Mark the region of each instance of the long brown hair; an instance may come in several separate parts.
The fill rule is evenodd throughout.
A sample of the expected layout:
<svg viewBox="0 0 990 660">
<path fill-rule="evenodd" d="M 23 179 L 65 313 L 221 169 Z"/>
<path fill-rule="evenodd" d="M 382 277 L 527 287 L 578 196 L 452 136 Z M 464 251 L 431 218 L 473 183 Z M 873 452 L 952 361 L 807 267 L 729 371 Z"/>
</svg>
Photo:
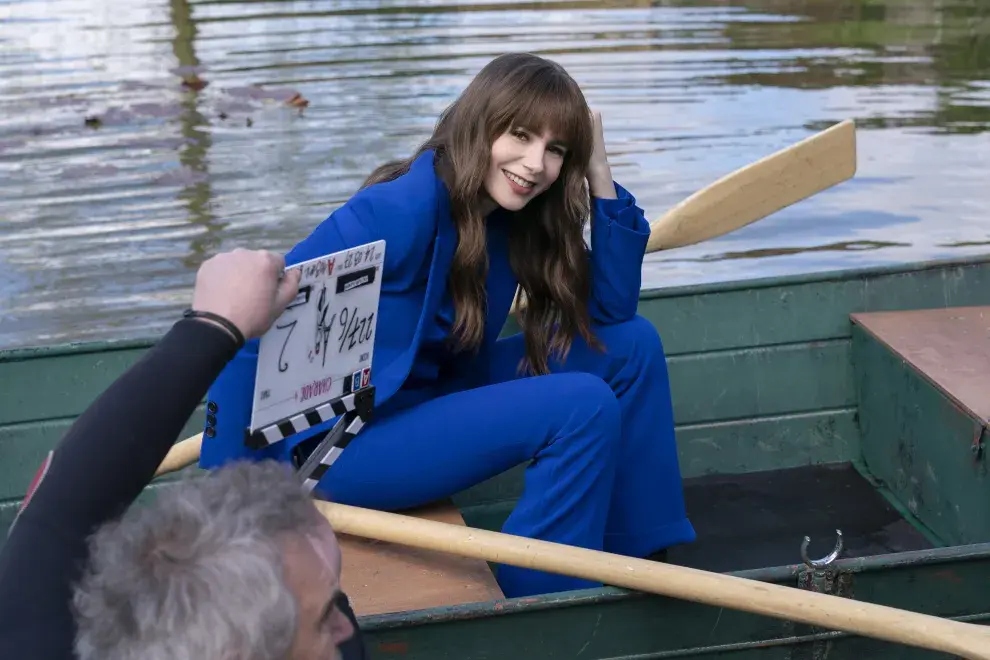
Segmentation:
<svg viewBox="0 0 990 660">
<path fill-rule="evenodd" d="M 407 172 L 413 161 L 428 149 L 435 151 L 435 165 L 450 194 L 452 217 L 459 236 L 449 280 L 456 316 L 453 330 L 458 350 L 477 348 L 483 339 L 486 310 L 485 280 L 488 268 L 485 219 L 479 210 L 486 195 L 484 188 L 493 142 L 510 128 L 521 127 L 540 133 L 548 129 L 567 146 L 559 177 L 547 190 L 511 216 L 509 238 L 510 263 L 527 303 L 518 312 L 525 340 L 525 362 L 532 373 L 546 374 L 550 355 L 565 359 L 576 335 L 597 349 L 600 345 L 591 332 L 587 304 L 590 294 L 590 268 L 582 229 L 590 208 L 585 176 L 593 147 L 593 127 L 589 107 L 578 85 L 559 64 L 530 54 L 509 54 L 498 57 L 482 69 L 453 104 L 441 114 L 432 136 L 410 158 L 384 164 L 370 174 L 363 186 L 395 178 Z"/>
</svg>

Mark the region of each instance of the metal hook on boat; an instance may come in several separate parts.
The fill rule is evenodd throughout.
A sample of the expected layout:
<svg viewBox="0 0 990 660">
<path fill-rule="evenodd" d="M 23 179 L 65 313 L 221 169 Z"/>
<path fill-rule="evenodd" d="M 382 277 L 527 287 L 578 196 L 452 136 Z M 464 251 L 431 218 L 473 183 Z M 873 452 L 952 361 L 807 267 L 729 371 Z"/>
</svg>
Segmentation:
<svg viewBox="0 0 990 660">
<path fill-rule="evenodd" d="M 843 535 L 841 530 L 836 529 L 837 539 L 834 550 L 828 555 L 820 559 L 814 560 L 808 557 L 807 550 L 811 540 L 809 536 L 804 537 L 801 547 L 801 556 L 803 561 L 809 568 L 818 569 L 826 567 L 832 563 L 840 554 L 843 548 Z"/>
</svg>

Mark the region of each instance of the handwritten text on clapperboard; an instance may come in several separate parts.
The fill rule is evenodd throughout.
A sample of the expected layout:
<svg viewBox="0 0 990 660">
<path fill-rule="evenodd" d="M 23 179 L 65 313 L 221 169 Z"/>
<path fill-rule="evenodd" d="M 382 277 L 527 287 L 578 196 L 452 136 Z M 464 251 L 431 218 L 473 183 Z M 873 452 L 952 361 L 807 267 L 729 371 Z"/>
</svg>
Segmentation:
<svg viewBox="0 0 990 660">
<path fill-rule="evenodd" d="M 298 294 L 260 341 L 251 426 L 252 431 L 287 419 L 367 385 L 370 377 L 385 247 L 384 241 L 378 241 L 307 261 L 292 267 L 302 269 Z"/>
</svg>

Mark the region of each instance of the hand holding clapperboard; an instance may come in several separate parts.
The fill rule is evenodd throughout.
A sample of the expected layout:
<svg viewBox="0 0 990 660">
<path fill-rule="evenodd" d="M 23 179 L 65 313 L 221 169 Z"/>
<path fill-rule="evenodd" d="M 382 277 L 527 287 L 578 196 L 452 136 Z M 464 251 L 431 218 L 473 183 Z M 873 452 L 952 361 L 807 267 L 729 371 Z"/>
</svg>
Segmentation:
<svg viewBox="0 0 990 660">
<path fill-rule="evenodd" d="M 297 295 L 260 341 L 248 444 L 256 448 L 264 447 L 339 416 L 339 420 L 299 469 L 299 476 L 310 491 L 350 440 L 370 417 L 375 392 L 370 380 L 386 241 L 380 240 L 292 265 L 302 271 Z"/>
</svg>

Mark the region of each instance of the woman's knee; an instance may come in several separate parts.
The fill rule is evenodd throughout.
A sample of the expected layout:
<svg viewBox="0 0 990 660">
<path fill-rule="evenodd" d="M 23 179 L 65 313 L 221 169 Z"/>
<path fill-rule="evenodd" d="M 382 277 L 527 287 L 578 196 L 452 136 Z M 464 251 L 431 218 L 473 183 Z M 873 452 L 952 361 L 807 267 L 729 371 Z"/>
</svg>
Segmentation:
<svg viewBox="0 0 990 660">
<path fill-rule="evenodd" d="M 618 324 L 596 328 L 596 332 L 604 344 L 606 352 L 614 357 L 635 361 L 640 361 L 658 358 L 664 359 L 664 351 L 661 338 L 657 329 L 652 323 L 640 315 L 636 315 L 628 321 Z"/>
<path fill-rule="evenodd" d="M 553 376 L 560 381 L 560 386 L 555 398 L 563 407 L 571 419 L 577 418 L 576 423 L 581 429 L 591 425 L 606 437 L 618 437 L 621 426 L 621 410 L 614 392 L 606 382 L 596 375 L 580 372 L 572 372 Z"/>
</svg>

